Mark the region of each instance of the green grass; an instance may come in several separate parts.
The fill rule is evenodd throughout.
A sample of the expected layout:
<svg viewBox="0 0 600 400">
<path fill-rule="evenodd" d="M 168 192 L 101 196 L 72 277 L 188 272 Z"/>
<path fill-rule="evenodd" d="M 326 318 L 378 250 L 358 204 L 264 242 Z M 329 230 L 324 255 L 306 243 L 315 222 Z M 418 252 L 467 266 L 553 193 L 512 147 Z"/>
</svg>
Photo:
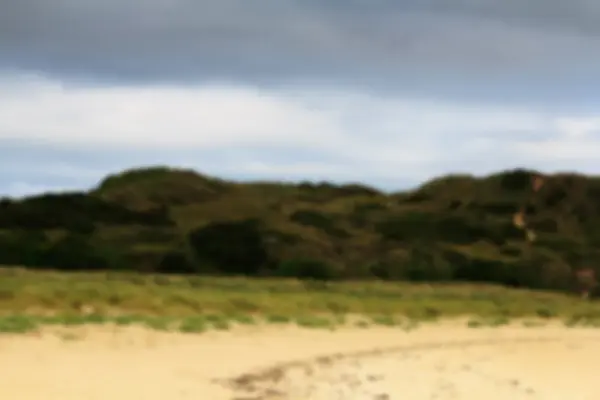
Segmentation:
<svg viewBox="0 0 600 400">
<path fill-rule="evenodd" d="M 274 324 L 296 324 L 304 327 L 329 329 L 342 324 L 367 327 L 376 325 L 414 329 L 419 323 L 444 318 L 471 316 L 467 326 L 475 327 L 504 325 L 516 318 L 527 321 L 541 321 L 560 318 L 568 325 L 600 326 L 600 303 L 581 300 L 575 297 L 552 293 L 509 289 L 496 286 L 466 284 L 438 285 L 379 282 L 351 282 L 310 285 L 296 280 L 139 275 L 127 273 L 63 273 L 46 271 L 40 272 L 18 269 L 0 269 L 0 332 L 13 333 L 32 331 L 44 325 L 70 326 L 112 323 L 122 326 L 137 324 L 161 330 L 178 330 L 184 332 L 202 332 L 209 329 L 227 330 L 234 325 L 252 325 L 263 322 Z M 534 322 L 524 322 L 525 327 Z"/>
</svg>

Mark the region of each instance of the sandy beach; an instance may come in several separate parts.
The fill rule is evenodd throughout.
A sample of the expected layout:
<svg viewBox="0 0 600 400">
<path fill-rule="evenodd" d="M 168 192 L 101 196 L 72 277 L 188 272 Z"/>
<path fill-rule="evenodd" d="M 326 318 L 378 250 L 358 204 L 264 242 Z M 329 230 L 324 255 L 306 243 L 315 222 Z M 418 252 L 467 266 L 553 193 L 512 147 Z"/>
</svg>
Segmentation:
<svg viewBox="0 0 600 400">
<path fill-rule="evenodd" d="M 470 328 L 455 322 L 446 322 L 422 327 L 408 332 L 398 328 L 343 328 L 333 331 L 287 327 L 267 327 L 237 328 L 227 332 L 210 332 L 199 335 L 153 331 L 139 327 L 85 327 L 57 332 L 47 331 L 40 334 L 0 336 L 0 398 L 26 400 L 82 400 L 86 399 L 137 400 L 192 399 L 228 400 L 307 399 L 401 399 L 406 400 L 453 399 L 466 400 L 495 399 L 594 400 L 600 398 L 600 387 L 596 370 L 600 356 L 600 330 L 585 328 L 566 328 L 559 324 L 534 328 L 517 325 L 491 328 Z"/>
</svg>

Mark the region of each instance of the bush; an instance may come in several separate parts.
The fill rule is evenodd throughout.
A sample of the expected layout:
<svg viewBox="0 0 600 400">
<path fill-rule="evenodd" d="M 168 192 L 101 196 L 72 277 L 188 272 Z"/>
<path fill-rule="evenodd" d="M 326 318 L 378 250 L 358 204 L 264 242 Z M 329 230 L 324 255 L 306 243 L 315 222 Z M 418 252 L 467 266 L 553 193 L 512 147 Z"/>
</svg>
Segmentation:
<svg viewBox="0 0 600 400">
<path fill-rule="evenodd" d="M 417 240 L 430 239 L 433 233 L 434 215 L 429 213 L 415 212 L 408 212 L 380 222 L 376 224 L 375 228 L 384 240 L 388 240 L 402 242 L 408 242 Z"/>
<path fill-rule="evenodd" d="M 290 215 L 290 220 L 297 223 L 302 225 L 314 227 L 322 230 L 326 230 L 332 227 L 333 223 L 330 217 L 320 212 L 315 211 L 311 210 L 299 210 Z"/>
<path fill-rule="evenodd" d="M 500 185 L 501 189 L 508 191 L 513 191 L 520 192 L 529 190 L 531 187 L 531 181 L 534 173 L 530 171 L 522 169 L 516 169 L 514 170 L 505 172 L 499 175 L 500 181 Z"/>
<path fill-rule="evenodd" d="M 536 233 L 554 233 L 558 232 L 559 227 L 556 219 L 547 217 L 545 218 L 534 219 L 526 225 Z"/>
<path fill-rule="evenodd" d="M 43 232 L 35 231 L 21 231 L 0 236 L 0 264 L 9 265 L 18 265 L 34 267 L 44 266 L 47 262 L 47 254 L 46 249 L 48 245 L 47 239 Z"/>
<path fill-rule="evenodd" d="M 502 236 L 506 232 L 495 232 L 489 229 L 489 227 L 480 221 L 472 221 L 469 217 L 458 214 L 453 215 L 413 212 L 409 212 L 381 222 L 376 225 L 376 229 L 383 239 L 407 243 L 421 242 L 425 241 L 434 242 L 440 241 L 457 244 L 467 244 L 475 242 L 483 238 L 491 238 L 498 241 L 498 236 Z"/>
<path fill-rule="evenodd" d="M 434 231 L 438 240 L 446 241 L 450 243 L 461 244 L 467 244 L 475 242 L 486 236 L 486 231 L 482 224 L 472 221 L 467 217 L 456 215 L 450 215 L 446 216 L 441 216 L 435 223 Z"/>
<path fill-rule="evenodd" d="M 264 238 L 267 243 L 271 243 L 281 245 L 294 245 L 302 242 L 302 237 L 296 234 L 271 229 L 264 232 Z"/>
<path fill-rule="evenodd" d="M 306 280 L 328 281 L 337 278 L 337 274 L 334 268 L 326 262 L 309 259 L 295 259 L 282 262 L 276 270 L 276 275 L 283 277 L 291 277 Z"/>
<path fill-rule="evenodd" d="M 198 261 L 213 266 L 223 273 L 249 275 L 257 274 L 261 268 L 268 264 L 269 258 L 258 222 L 253 219 L 233 222 L 214 222 L 189 233 L 188 240 L 191 248 Z"/>
<path fill-rule="evenodd" d="M 511 257 L 518 257 L 522 255 L 523 254 L 523 250 L 521 247 L 509 244 L 504 244 L 500 249 L 501 254 Z"/>
<path fill-rule="evenodd" d="M 519 261 L 518 266 L 517 276 L 523 287 L 538 289 L 551 289 L 566 290 L 572 288 L 573 277 L 571 269 L 562 258 L 556 256 L 556 254 L 549 252 L 544 249 L 534 249 L 530 254 Z"/>
<path fill-rule="evenodd" d="M 338 198 L 358 196 L 365 197 L 372 197 L 381 195 L 382 193 L 375 189 L 361 184 L 353 184 L 337 185 L 327 182 L 311 183 L 313 182 L 303 182 L 298 185 L 298 187 L 304 194 L 302 198 L 307 201 L 329 201 Z"/>
<path fill-rule="evenodd" d="M 105 256 L 100 248 L 94 246 L 86 236 L 75 233 L 69 233 L 48 248 L 45 259 L 48 266 L 54 267 L 60 269 L 75 271 L 76 270 L 97 270 L 112 269 L 113 265 L 109 262 L 110 260 Z"/>
<path fill-rule="evenodd" d="M 455 264 L 454 278 L 459 281 L 480 282 L 485 282 L 522 287 L 522 280 L 515 276 L 515 269 L 512 263 L 501 260 L 488 259 L 480 257 L 470 257 L 463 254 L 454 254 L 451 259 L 459 258 L 461 260 Z"/>
<path fill-rule="evenodd" d="M 359 215 L 367 214 L 373 212 L 378 212 L 387 210 L 387 206 L 379 202 L 371 201 L 369 202 L 364 202 L 356 204 L 353 208 L 353 214 L 361 214 Z"/>
<path fill-rule="evenodd" d="M 520 205 L 514 201 L 506 200 L 494 200 L 470 205 L 469 208 L 474 209 L 480 210 L 487 214 L 503 216 L 511 215 L 518 211 Z"/>
<path fill-rule="evenodd" d="M 569 193 L 568 188 L 555 184 L 551 185 L 541 192 L 539 201 L 544 208 L 548 209 L 557 208 L 560 204 L 565 202 L 568 197 Z"/>
<path fill-rule="evenodd" d="M 23 200 L 5 202 L 0 209 L 0 228 L 9 229 L 29 229 L 33 230 L 64 229 L 75 232 L 89 234 L 94 231 L 96 223 L 115 224 L 136 224 L 150 226 L 168 226 L 172 225 L 167 209 L 163 208 L 141 212 L 130 210 L 119 205 L 110 203 L 83 193 L 65 193 L 63 194 L 47 194 L 28 198 Z"/>
<path fill-rule="evenodd" d="M 319 212 L 311 210 L 299 210 L 290 215 L 290 220 L 299 224 L 315 228 L 333 237 L 344 238 L 350 235 L 342 229 L 336 227 L 335 223 L 329 215 Z"/>
<path fill-rule="evenodd" d="M 420 244 L 411 249 L 408 263 L 407 278 L 412 281 L 451 281 L 454 276 L 454 266 L 448 260 L 441 256 L 440 251 L 425 244 Z"/>
<path fill-rule="evenodd" d="M 180 274 L 188 274 L 198 272 L 194 265 L 191 261 L 186 253 L 182 251 L 173 250 L 166 253 L 162 258 L 158 266 L 157 271 L 161 273 Z"/>
</svg>

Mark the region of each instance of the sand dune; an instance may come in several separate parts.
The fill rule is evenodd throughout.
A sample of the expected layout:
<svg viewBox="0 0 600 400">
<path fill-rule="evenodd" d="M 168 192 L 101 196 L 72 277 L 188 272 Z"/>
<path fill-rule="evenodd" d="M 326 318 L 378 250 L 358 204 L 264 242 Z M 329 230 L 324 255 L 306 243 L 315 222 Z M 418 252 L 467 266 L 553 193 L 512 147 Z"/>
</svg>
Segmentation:
<svg viewBox="0 0 600 400">
<path fill-rule="evenodd" d="M 65 333 L 47 332 L 38 335 L 0 336 L 0 399 L 68 400 L 101 399 L 121 400 L 208 399 L 212 400 L 249 399 L 349 399 L 428 399 L 493 399 L 600 400 L 600 383 L 595 367 L 600 359 L 600 330 L 554 326 L 540 328 L 512 327 L 472 329 L 458 323 L 449 322 L 423 327 L 408 333 L 398 328 L 340 329 L 335 332 L 294 328 L 259 327 L 234 329 L 230 332 L 211 332 L 200 335 L 159 332 L 136 328 L 87 327 Z"/>
</svg>

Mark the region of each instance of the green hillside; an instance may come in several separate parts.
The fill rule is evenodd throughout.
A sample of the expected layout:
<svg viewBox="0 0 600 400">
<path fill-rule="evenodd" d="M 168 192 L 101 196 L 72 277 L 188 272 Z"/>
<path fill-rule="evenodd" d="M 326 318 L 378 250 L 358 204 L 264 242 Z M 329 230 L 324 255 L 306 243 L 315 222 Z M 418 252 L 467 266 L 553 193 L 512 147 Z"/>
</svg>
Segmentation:
<svg viewBox="0 0 600 400">
<path fill-rule="evenodd" d="M 581 271 L 595 271 L 600 253 L 600 178 L 569 174 L 543 176 L 533 171 L 511 170 L 481 178 L 464 175 L 447 176 L 433 180 L 410 192 L 384 193 L 360 184 L 301 183 L 291 184 L 272 182 L 239 183 L 210 177 L 188 170 L 155 167 L 125 171 L 108 177 L 89 192 L 42 194 L 18 200 L 5 198 L 0 201 L 0 264 L 71 270 L 129 270 L 145 272 L 190 273 L 217 275 L 284 276 L 320 279 L 373 279 L 424 281 L 469 281 L 499 283 L 512 286 L 573 291 L 584 285 L 593 286 L 595 279 L 588 273 L 583 280 Z"/>
</svg>

